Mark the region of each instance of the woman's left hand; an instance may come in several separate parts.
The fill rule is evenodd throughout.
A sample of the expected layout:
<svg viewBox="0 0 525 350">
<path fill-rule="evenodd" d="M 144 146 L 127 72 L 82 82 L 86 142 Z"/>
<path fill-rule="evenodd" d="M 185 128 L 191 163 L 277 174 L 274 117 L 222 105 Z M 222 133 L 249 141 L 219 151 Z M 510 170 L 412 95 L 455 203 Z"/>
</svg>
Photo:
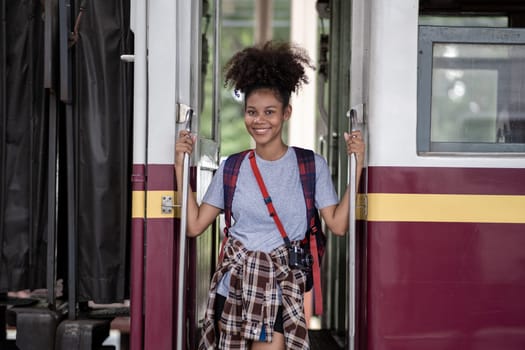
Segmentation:
<svg viewBox="0 0 525 350">
<path fill-rule="evenodd" d="M 356 155 L 358 165 L 362 167 L 364 163 L 364 157 L 365 145 L 362 136 L 361 131 L 357 130 L 358 131 L 352 131 L 350 134 L 345 131 L 344 136 L 346 142 L 348 155 L 352 154 L 352 153 Z"/>
</svg>

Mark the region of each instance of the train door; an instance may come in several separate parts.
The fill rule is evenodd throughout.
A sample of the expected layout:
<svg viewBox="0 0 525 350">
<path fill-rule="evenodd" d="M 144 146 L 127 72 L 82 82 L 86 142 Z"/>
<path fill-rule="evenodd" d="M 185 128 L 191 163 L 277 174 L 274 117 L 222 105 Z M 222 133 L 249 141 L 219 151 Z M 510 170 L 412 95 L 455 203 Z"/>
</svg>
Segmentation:
<svg viewBox="0 0 525 350">
<path fill-rule="evenodd" d="M 320 18 L 329 20 L 329 30 L 320 34 L 319 45 L 318 79 L 327 82 L 328 103 L 326 109 L 320 98 L 318 106 L 321 124 L 326 126 L 319 135 L 320 141 L 318 151 L 326 157 L 331 169 L 336 190 L 342 195 L 349 185 L 351 206 L 349 232 L 345 237 L 330 236 L 323 268 L 324 313 L 320 318 L 320 330 L 311 330 L 312 349 L 321 348 L 328 340 L 341 349 L 365 348 L 366 340 L 366 245 L 367 241 L 366 228 L 367 172 L 365 158 L 365 168 L 360 179 L 355 178 L 355 160 L 347 155 L 343 132 L 352 129 L 360 129 L 367 143 L 368 83 L 369 57 L 369 28 L 370 4 L 366 1 L 333 1 L 329 3 L 317 4 Z M 323 90 L 318 88 L 317 94 L 322 94 Z M 359 180 L 359 189 L 354 187 Z"/>
<path fill-rule="evenodd" d="M 131 288 L 131 349 L 179 349 L 194 348 L 199 319 L 202 319 L 204 296 L 214 258 L 215 245 L 211 234 L 203 234 L 202 238 L 187 240 L 181 230 L 181 203 L 176 202 L 174 171 L 174 141 L 179 130 L 188 128 L 197 133 L 200 127 L 203 102 L 201 91 L 204 72 L 201 65 L 203 50 L 200 45 L 206 44 L 201 35 L 202 14 L 208 14 L 207 2 L 185 0 L 181 1 L 135 1 L 133 28 L 135 35 L 135 91 L 133 185 L 133 225 Z M 202 156 L 189 160 L 188 180 L 199 197 L 216 165 L 218 152 L 215 141 L 200 137 L 195 154 Z"/>
</svg>

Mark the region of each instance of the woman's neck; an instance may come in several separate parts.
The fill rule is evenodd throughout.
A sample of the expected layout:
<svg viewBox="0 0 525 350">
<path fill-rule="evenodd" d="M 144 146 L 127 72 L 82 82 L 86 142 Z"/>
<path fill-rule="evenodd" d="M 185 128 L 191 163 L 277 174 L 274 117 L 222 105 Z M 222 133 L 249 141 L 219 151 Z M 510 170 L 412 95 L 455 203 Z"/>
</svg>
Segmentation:
<svg viewBox="0 0 525 350">
<path fill-rule="evenodd" d="M 272 161 L 277 160 L 283 157 L 286 153 L 288 149 L 288 146 L 282 142 L 276 145 L 256 145 L 255 151 L 259 157 L 265 160 Z"/>
</svg>

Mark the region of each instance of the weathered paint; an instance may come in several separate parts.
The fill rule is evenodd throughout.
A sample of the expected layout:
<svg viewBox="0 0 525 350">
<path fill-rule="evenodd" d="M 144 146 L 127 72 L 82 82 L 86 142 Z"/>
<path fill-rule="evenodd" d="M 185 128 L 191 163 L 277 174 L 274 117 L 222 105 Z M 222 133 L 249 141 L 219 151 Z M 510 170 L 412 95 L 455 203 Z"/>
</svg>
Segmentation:
<svg viewBox="0 0 525 350">
<path fill-rule="evenodd" d="M 170 214 L 164 214 L 161 210 L 161 199 L 163 195 L 172 195 L 175 203 L 175 185 L 174 168 L 172 164 L 158 164 L 146 166 L 136 164 L 133 172 L 132 219 L 132 273 L 131 322 L 132 332 L 131 337 L 133 344 L 143 344 L 144 349 L 173 349 L 175 344 L 176 316 L 177 281 L 179 241 L 180 209 L 175 210 Z M 190 168 L 190 186 L 196 186 L 196 168 Z M 194 284 L 194 279 L 190 274 L 188 283 Z M 194 252 L 196 247 L 190 244 L 189 251 Z"/>
<path fill-rule="evenodd" d="M 143 329 L 144 325 L 143 304 L 144 263 L 143 259 L 144 255 L 144 226 L 145 222 L 144 217 L 144 198 L 136 197 L 134 194 L 132 198 L 132 211 L 134 214 L 131 220 L 131 228 L 130 287 L 130 345 L 132 350 L 138 350 L 143 349 Z M 138 192 L 143 193 L 145 186 L 145 165 L 136 163 L 133 167 L 131 182 L 133 193 Z M 138 207 L 142 209 L 140 212 L 133 209 Z"/>
</svg>

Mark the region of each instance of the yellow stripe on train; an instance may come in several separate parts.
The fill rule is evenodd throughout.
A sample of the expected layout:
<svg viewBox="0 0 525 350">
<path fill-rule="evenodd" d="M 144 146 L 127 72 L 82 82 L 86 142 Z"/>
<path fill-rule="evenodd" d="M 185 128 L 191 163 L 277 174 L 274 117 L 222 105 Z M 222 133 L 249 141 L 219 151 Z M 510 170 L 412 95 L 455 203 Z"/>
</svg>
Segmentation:
<svg viewBox="0 0 525 350">
<path fill-rule="evenodd" d="M 367 212 L 366 217 L 362 210 L 357 210 L 357 218 L 372 221 L 415 222 L 470 222 L 493 223 L 525 223 L 525 196 L 481 195 L 429 194 L 406 194 L 372 193 L 367 195 Z M 171 213 L 162 212 L 162 198 L 169 195 L 173 200 L 177 194 L 173 191 L 148 191 L 147 201 L 148 205 L 146 218 L 180 218 L 180 208 L 173 208 Z M 145 198 L 145 191 L 133 191 L 132 198 L 132 218 L 144 218 Z M 358 203 L 362 203 L 363 195 L 358 195 Z"/>
<path fill-rule="evenodd" d="M 444 194 L 407 194 L 373 193 L 368 195 L 367 221 L 423 222 L 452 222 L 495 223 L 525 223 L 525 196 L 499 195 L 466 195 Z"/>
<path fill-rule="evenodd" d="M 163 211 L 163 198 L 171 198 L 171 205 L 176 206 L 176 192 L 172 191 L 147 191 L 147 198 L 145 196 L 146 191 L 132 191 L 132 218 L 136 219 L 145 217 L 150 218 L 180 218 L 180 207 L 172 207 L 171 213 Z M 147 211 L 145 214 L 146 201 L 147 200 Z"/>
</svg>

